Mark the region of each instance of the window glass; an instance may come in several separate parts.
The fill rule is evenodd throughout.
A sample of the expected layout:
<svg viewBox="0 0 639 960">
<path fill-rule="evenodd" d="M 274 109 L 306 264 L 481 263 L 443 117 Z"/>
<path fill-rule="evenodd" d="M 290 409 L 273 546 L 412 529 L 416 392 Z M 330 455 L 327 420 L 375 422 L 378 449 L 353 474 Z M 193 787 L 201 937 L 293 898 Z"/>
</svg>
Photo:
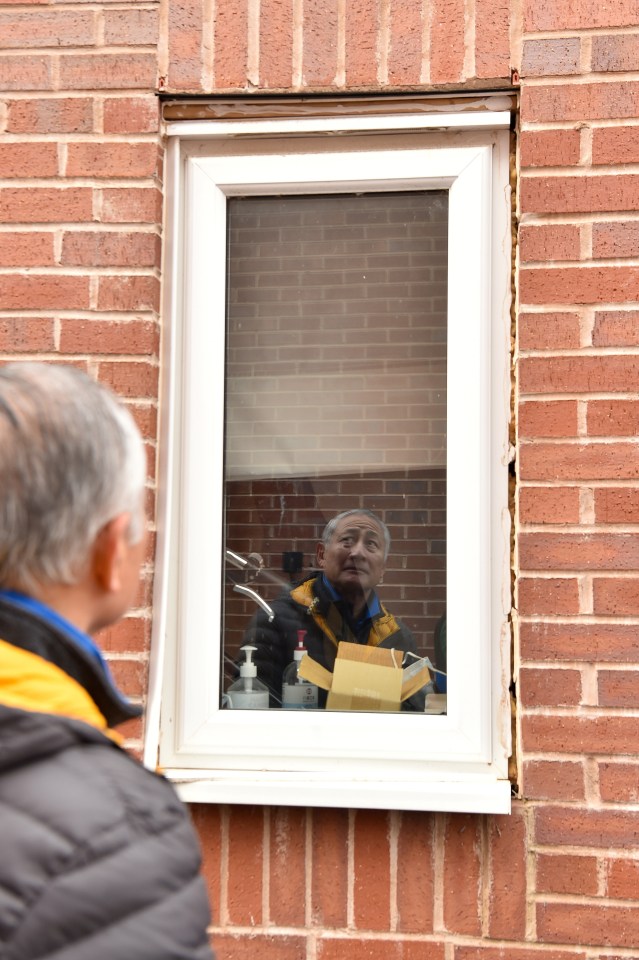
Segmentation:
<svg viewBox="0 0 639 960">
<path fill-rule="evenodd" d="M 258 680 L 267 683 L 271 708 L 281 706 L 283 672 L 299 640 L 318 663 L 333 673 L 337 640 L 405 652 L 404 666 L 426 657 L 439 671 L 403 701 L 402 710 L 444 712 L 446 688 L 445 606 L 446 592 L 446 397 L 448 192 L 433 191 L 272 197 L 236 197 L 227 200 L 228 244 L 225 434 L 225 566 L 221 704 L 235 709 L 257 704 L 233 695 L 247 686 L 237 672 L 245 643 L 257 647 Z M 329 520 L 350 509 L 371 511 L 389 530 L 391 542 L 387 557 L 383 531 L 368 513 L 344 518 L 318 554 L 317 545 Z M 369 691 L 354 693 L 351 709 L 399 709 Z M 327 694 L 319 687 L 318 706 L 324 706 Z"/>
</svg>

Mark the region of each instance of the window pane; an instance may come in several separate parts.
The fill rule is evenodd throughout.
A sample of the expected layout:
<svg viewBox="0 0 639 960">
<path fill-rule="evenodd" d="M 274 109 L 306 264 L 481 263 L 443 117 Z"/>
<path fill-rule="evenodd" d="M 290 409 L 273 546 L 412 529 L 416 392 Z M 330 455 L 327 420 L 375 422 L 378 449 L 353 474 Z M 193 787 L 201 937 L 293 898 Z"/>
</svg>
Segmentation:
<svg viewBox="0 0 639 960">
<path fill-rule="evenodd" d="M 280 705 L 282 665 L 293 659 L 298 627 L 307 631 L 307 646 L 320 629 L 315 615 L 321 607 L 328 625 L 315 657 L 332 671 L 336 637 L 413 650 L 445 671 L 440 640 L 446 588 L 446 317 L 448 204 L 445 190 L 410 193 L 239 198 L 228 200 L 228 282 L 225 439 L 225 547 L 243 559 L 258 553 L 265 567 L 257 573 L 257 558 L 244 570 L 227 560 L 224 611 L 224 691 L 233 682 L 241 644 L 258 639 L 260 672 L 271 686 L 270 706 Z M 358 545 L 318 560 L 316 547 L 328 520 L 351 508 L 371 510 L 388 526 L 392 540 L 388 558 L 377 563 L 363 528 L 375 521 L 353 518 Z M 329 599 L 340 593 L 347 604 L 316 605 L 309 615 L 304 606 L 276 600 L 306 578 L 324 576 Z M 270 626 L 256 601 L 236 587 L 248 587 L 279 612 Z M 391 640 L 377 630 L 385 608 L 394 619 L 384 627 Z M 424 690 L 403 706 L 424 709 Z M 369 608 L 360 609 L 360 594 L 368 596 Z M 347 581 L 350 575 L 360 580 L 360 591 Z M 360 699 L 354 706 L 373 709 Z M 384 608 L 375 608 L 375 593 Z"/>
</svg>

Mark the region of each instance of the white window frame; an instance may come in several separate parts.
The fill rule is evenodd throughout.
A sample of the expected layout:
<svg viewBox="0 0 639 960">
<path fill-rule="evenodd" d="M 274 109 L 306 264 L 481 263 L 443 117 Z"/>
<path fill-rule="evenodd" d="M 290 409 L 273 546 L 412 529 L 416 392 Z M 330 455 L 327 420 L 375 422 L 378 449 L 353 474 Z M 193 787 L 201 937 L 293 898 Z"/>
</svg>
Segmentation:
<svg viewBox="0 0 639 960">
<path fill-rule="evenodd" d="M 484 110 L 471 113 L 377 117 L 185 122 L 168 124 L 163 375 L 161 414 L 157 558 L 145 763 L 163 768 L 187 801 L 509 813 L 510 523 L 507 492 L 511 272 L 508 110 Z M 447 546 L 448 713 L 444 716 L 300 711 L 219 710 L 223 528 L 223 456 L 227 198 L 234 196 L 430 189 L 449 189 Z"/>
</svg>

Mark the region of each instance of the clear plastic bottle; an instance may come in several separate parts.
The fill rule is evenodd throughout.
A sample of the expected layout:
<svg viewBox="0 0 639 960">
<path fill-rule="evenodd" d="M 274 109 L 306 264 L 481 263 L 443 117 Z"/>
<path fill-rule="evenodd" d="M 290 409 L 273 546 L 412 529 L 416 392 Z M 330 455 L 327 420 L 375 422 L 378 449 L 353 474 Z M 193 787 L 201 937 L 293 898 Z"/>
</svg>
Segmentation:
<svg viewBox="0 0 639 960">
<path fill-rule="evenodd" d="M 294 659 L 286 668 L 283 674 L 282 693 L 282 709 L 318 709 L 318 689 L 316 685 L 309 682 L 299 675 L 299 664 L 306 652 L 305 642 L 306 630 L 297 630 L 298 645 L 294 652 Z"/>
<path fill-rule="evenodd" d="M 269 695 L 268 688 L 257 677 L 257 667 L 252 661 L 252 654 L 257 648 L 250 645 L 246 645 L 240 649 L 245 652 L 245 661 L 240 667 L 240 677 L 228 688 L 227 695 L 230 706 L 234 709 L 267 709 L 269 705 Z"/>
</svg>

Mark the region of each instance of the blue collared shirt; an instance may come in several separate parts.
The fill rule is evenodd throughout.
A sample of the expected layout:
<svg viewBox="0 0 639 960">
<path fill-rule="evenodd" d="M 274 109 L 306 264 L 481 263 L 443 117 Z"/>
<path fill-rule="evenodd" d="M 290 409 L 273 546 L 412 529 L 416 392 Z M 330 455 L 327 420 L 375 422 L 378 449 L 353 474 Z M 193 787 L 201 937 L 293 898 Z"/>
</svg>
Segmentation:
<svg viewBox="0 0 639 960">
<path fill-rule="evenodd" d="M 366 622 L 371 620 L 381 612 L 381 608 L 377 595 L 373 590 L 362 613 L 356 622 L 357 629 L 361 628 Z M 329 595 L 334 602 L 343 601 L 343 598 L 328 580 L 322 572 L 322 581 Z"/>
</svg>

